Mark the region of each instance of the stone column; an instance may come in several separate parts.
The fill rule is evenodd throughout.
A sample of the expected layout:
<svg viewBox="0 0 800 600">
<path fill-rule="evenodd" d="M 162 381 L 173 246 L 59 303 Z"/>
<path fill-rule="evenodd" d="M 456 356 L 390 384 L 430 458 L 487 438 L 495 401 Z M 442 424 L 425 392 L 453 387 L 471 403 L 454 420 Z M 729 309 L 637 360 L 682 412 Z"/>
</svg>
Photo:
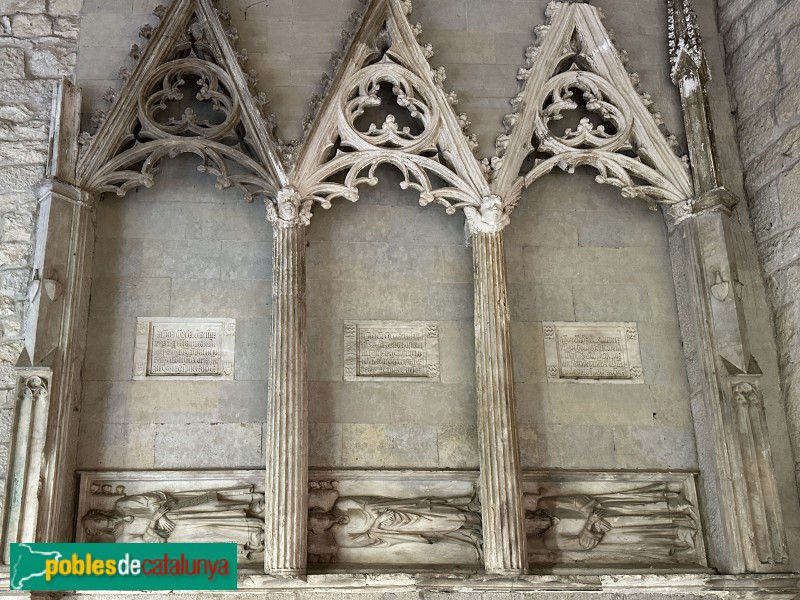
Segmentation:
<svg viewBox="0 0 800 600">
<path fill-rule="evenodd" d="M 510 334 L 510 317 L 507 296 L 507 282 L 502 230 L 492 233 L 474 233 L 472 237 L 474 272 L 474 313 L 476 361 L 476 388 L 478 399 L 478 428 L 480 452 L 480 482 L 483 524 L 485 569 L 487 573 L 520 574 L 527 569 L 527 558 L 521 483 L 521 473 L 517 435 Z"/>
<path fill-rule="evenodd" d="M 53 372 L 48 369 L 23 368 L 18 370 L 17 399 L 15 410 L 14 437 L 12 444 L 11 468 L 8 479 L 8 500 L 5 533 L 3 543 L 3 562 L 10 564 L 9 544 L 20 542 L 36 542 L 36 528 L 38 520 L 39 498 L 39 487 L 44 468 L 44 448 L 46 437 L 49 409 L 49 387 Z"/>
<path fill-rule="evenodd" d="M 688 213 L 669 235 L 677 295 L 686 299 L 679 310 L 685 351 L 694 359 L 687 363 L 701 474 L 701 491 L 706 508 L 712 565 L 723 573 L 768 572 L 786 569 L 786 542 L 759 385 L 761 371 L 750 351 L 730 215 L 738 200 L 722 184 L 706 89 L 709 73 L 690 0 L 668 0 L 668 9 L 673 81 L 680 91 L 695 194 L 689 203 Z M 683 273 L 675 268 L 684 265 Z"/>
<path fill-rule="evenodd" d="M 297 216 L 299 203 L 293 190 L 280 190 L 276 211 L 274 206 L 267 212 L 273 224 L 273 284 L 268 413 L 266 440 L 266 539 L 265 566 L 268 573 L 278 576 L 301 577 L 305 574 L 307 558 L 308 414 L 306 380 L 305 309 L 305 269 L 306 223 Z"/>
</svg>

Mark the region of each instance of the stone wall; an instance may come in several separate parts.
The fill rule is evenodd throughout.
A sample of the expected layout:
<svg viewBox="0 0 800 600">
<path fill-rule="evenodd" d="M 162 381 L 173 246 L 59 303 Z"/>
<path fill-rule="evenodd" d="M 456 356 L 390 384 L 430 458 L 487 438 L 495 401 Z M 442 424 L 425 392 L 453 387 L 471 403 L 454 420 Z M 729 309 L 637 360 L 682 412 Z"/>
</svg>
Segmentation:
<svg viewBox="0 0 800 600">
<path fill-rule="evenodd" d="M 796 464 L 800 453 L 800 304 L 800 149 L 800 46 L 796 43 L 800 22 L 800 4 L 790 0 L 717 0 L 719 25 L 726 52 L 726 68 L 738 126 L 738 141 L 745 172 L 745 184 L 760 264 L 766 282 L 776 336 L 783 390 Z"/>
<path fill-rule="evenodd" d="M 623 199 L 616 188 L 596 184 L 589 169 L 572 174 L 552 173 L 526 190 L 506 232 L 506 249 L 522 467 L 609 469 L 698 469 L 684 356 L 681 345 L 664 219 L 660 212 L 650 211 L 643 201 Z M 637 322 L 644 378 L 644 383 L 548 383 L 544 362 L 542 321 Z"/>
<path fill-rule="evenodd" d="M 130 192 L 125 198 L 107 197 L 98 205 L 97 233 L 88 326 L 78 464 L 82 468 L 110 468 L 263 467 L 262 426 L 266 419 L 266 382 L 271 318 L 271 229 L 261 204 L 246 204 L 237 190 L 216 191 L 213 176 L 196 174 L 196 161 L 186 155 L 165 163 L 159 184 L 151 188 Z M 133 353 L 137 317 L 185 317 L 234 318 L 236 322 L 235 368 L 232 381 L 135 381 Z"/>
<path fill-rule="evenodd" d="M 0 482 L 5 481 L 13 416 L 15 376 L 14 367 L 23 348 L 23 327 L 30 279 L 37 203 L 34 188 L 44 177 L 47 159 L 52 93 L 58 79 L 72 76 L 76 62 L 79 17 L 82 0 L 2 0 L 0 4 L 0 217 L 2 221 L 0 225 Z"/>
<path fill-rule="evenodd" d="M 236 193 L 219 193 L 185 161 L 168 162 L 155 188 L 101 201 L 81 436 L 81 467 L 187 467 L 261 466 L 260 424 L 263 420 L 269 328 L 269 228 L 260 205 L 244 205 Z M 508 231 L 510 289 L 523 455 L 526 466 L 605 468 L 695 468 L 696 462 L 675 307 L 661 217 L 578 174 L 555 174 L 528 191 Z M 368 466 L 352 457 L 366 451 L 373 466 L 413 466 L 476 468 L 472 366 L 472 279 L 470 250 L 463 245 L 462 222 L 433 206 L 420 209 L 389 177 L 355 204 L 316 213 L 309 231 L 309 367 L 311 402 L 312 465 Z M 13 366 L 20 351 L 35 207 L 32 186 L 43 176 L 53 77 L 72 73 L 81 1 L 0 0 L 0 80 L 0 202 L 3 218 L 0 252 L 0 372 L 5 390 L 13 385 Z M 456 89 L 481 143 L 480 156 L 491 155 L 534 26 L 543 22 L 546 1 L 415 0 L 412 20 L 423 23 L 422 41 L 435 44 L 434 64 L 447 66 L 447 89 Z M 785 382 L 797 342 L 791 336 L 800 304 L 790 301 L 789 282 L 797 284 L 796 247 L 780 241 L 797 234 L 796 201 L 792 224 L 792 148 L 800 129 L 788 126 L 791 92 L 763 94 L 764 84 L 746 83 L 744 66 L 729 69 L 738 99 L 742 145 L 756 226 L 778 320 Z M 281 138 L 298 138 L 306 104 L 358 0 L 227 1 L 241 40 L 279 119 Z M 237 316 L 237 369 L 235 381 L 216 385 L 207 393 L 181 382 L 151 390 L 130 380 L 135 315 Z M 442 322 L 442 390 L 409 383 L 389 392 L 363 384 L 356 395 L 336 391 L 338 324 L 342 318 L 415 318 Z M 592 387 L 544 383 L 536 344 L 541 320 L 641 320 L 646 385 Z M 84 91 L 83 118 L 88 128 L 94 110 L 107 110 L 102 98 L 109 87 L 119 89 L 118 70 L 133 63 L 128 54 L 142 24 L 157 22 L 150 12 L 164 0 L 87 0 L 83 3 L 76 79 Z M 764 395 L 790 542 L 796 548 L 800 523 L 778 387 L 775 346 L 745 207 L 738 207 L 735 234 L 754 353 L 765 374 Z M 602 0 L 607 21 L 671 130 L 682 139 L 679 100 L 668 76 L 665 8 L 660 0 Z M 765 69 L 778 87 L 788 85 L 793 49 L 781 41 L 794 2 L 718 0 L 731 65 L 760 65 L 756 57 L 781 57 L 783 68 Z M 712 0 L 696 0 L 713 74 L 712 107 L 727 183 L 739 195 L 742 181 Z M 384 307 L 373 291 L 390 280 L 398 304 Z M 0 442 L 8 442 L 11 411 L 0 416 Z M 587 270 L 585 258 L 606 264 L 606 273 Z M 364 450 L 344 447 L 345 429 L 354 446 L 361 439 Z M 561 286 L 548 300 L 535 289 Z M 758 111 L 760 98 L 774 104 L 773 112 Z M 230 304 L 219 304 L 222 291 L 236 296 Z M 415 302 L 427 287 L 439 294 Z M 343 307 L 349 295 L 356 299 L 346 316 Z M 747 140 L 760 140 L 750 155 Z"/>
</svg>

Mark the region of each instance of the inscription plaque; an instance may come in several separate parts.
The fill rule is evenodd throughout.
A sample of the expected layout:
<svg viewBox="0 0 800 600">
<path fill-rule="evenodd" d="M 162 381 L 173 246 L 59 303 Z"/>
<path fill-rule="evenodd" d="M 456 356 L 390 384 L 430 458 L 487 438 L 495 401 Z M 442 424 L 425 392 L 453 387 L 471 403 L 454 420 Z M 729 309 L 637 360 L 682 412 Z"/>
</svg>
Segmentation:
<svg viewBox="0 0 800 600">
<path fill-rule="evenodd" d="M 222 318 L 177 319 L 173 317 L 139 317 L 137 321 L 136 343 L 134 353 L 133 380 L 170 379 L 196 379 L 233 380 L 234 366 L 235 320 Z"/>
<path fill-rule="evenodd" d="M 638 339 L 637 323 L 630 322 L 598 323 L 544 322 L 543 326 L 546 368 L 548 382 L 569 382 L 644 383 Z"/>
<path fill-rule="evenodd" d="M 429 381 L 439 379 L 438 324 L 430 322 L 377 321 L 344 321 L 344 380 Z"/>
</svg>

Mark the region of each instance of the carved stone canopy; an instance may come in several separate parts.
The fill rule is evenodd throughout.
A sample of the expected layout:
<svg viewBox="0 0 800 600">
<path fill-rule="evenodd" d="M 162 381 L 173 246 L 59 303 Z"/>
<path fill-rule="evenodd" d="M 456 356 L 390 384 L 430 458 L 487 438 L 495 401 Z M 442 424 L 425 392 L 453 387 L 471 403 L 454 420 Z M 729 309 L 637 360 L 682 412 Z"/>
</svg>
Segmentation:
<svg viewBox="0 0 800 600">
<path fill-rule="evenodd" d="M 198 170 L 216 175 L 218 188 L 237 186 L 243 190 L 249 202 L 256 196 L 272 196 L 288 183 L 260 108 L 266 101 L 254 93 L 254 75 L 244 73 L 239 62 L 243 56 L 234 51 L 229 38 L 233 34 L 222 25 L 226 15 L 214 8 L 211 0 L 177 0 L 168 11 L 161 7 L 155 13 L 164 19 L 154 31 L 144 27 L 140 35 L 151 40 L 107 115 L 97 115 L 102 122 L 96 136 L 82 135 L 83 151 L 76 170 L 79 186 L 94 193 L 114 192 L 121 196 L 134 187 L 152 185 L 162 159 L 182 153 L 194 153 L 202 159 Z"/>
<path fill-rule="evenodd" d="M 597 169 L 596 181 L 620 187 L 624 197 L 639 197 L 667 205 L 674 218 L 688 215 L 693 191 L 687 167 L 674 153 L 674 137 L 668 138 L 658 113 L 652 112 L 649 95 L 641 93 L 601 22 L 600 10 L 589 5 L 551 2 L 547 10 L 548 24 L 537 28 L 539 42 L 526 50 L 527 63 L 518 72 L 521 90 L 510 102 L 514 110 L 503 118 L 504 132 L 497 139 L 495 157 L 479 161 L 473 154 L 478 147 L 465 114 L 456 114 L 457 94 L 444 90 L 445 68 L 431 68 L 432 45 L 417 42 L 422 26 L 410 24 L 411 0 L 372 0 L 344 56 L 326 94 L 314 97 L 304 139 L 283 153 L 273 135 L 274 122 L 261 116 L 266 96 L 255 92 L 255 73 L 241 70 L 246 54 L 232 49 L 236 33 L 225 24 L 230 17 L 207 0 L 175 0 L 171 8 L 155 11 L 164 20 L 154 31 L 143 30 L 142 35 L 152 38 L 144 51 L 134 48 L 140 60 L 94 138 L 84 133 L 84 152 L 77 171 L 80 185 L 93 193 L 114 192 L 120 195 L 139 185 L 151 186 L 162 158 L 189 151 L 203 159 L 199 170 L 216 174 L 218 187 L 242 187 L 247 200 L 264 196 L 269 219 L 281 227 L 309 224 L 313 204 L 328 208 L 335 198 L 357 201 L 361 184 L 376 185 L 378 165 L 391 164 L 403 173 L 402 187 L 417 190 L 420 204 L 440 203 L 449 215 L 463 209 L 472 232 L 502 231 L 523 189 L 556 167 L 572 172 L 579 165 Z M 580 116 L 573 127 L 556 127 L 571 112 Z"/>
</svg>

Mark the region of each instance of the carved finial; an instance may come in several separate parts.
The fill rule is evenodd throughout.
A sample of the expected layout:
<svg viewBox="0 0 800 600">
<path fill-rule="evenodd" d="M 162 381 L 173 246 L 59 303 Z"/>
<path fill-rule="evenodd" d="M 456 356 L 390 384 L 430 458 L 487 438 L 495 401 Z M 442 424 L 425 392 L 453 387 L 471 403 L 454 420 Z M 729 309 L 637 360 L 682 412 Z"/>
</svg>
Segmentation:
<svg viewBox="0 0 800 600">
<path fill-rule="evenodd" d="M 278 191 L 275 200 L 267 199 L 266 203 L 268 220 L 278 227 L 295 227 L 301 225 L 306 225 L 310 224 L 312 199 L 304 200 L 297 190 L 293 187 L 289 186 Z"/>
<path fill-rule="evenodd" d="M 671 76 L 675 84 L 683 76 L 682 69 L 688 67 L 708 75 L 705 68 L 705 58 L 701 39 L 697 25 L 697 18 L 689 0 L 668 0 L 668 29 L 671 70 Z"/>
</svg>

